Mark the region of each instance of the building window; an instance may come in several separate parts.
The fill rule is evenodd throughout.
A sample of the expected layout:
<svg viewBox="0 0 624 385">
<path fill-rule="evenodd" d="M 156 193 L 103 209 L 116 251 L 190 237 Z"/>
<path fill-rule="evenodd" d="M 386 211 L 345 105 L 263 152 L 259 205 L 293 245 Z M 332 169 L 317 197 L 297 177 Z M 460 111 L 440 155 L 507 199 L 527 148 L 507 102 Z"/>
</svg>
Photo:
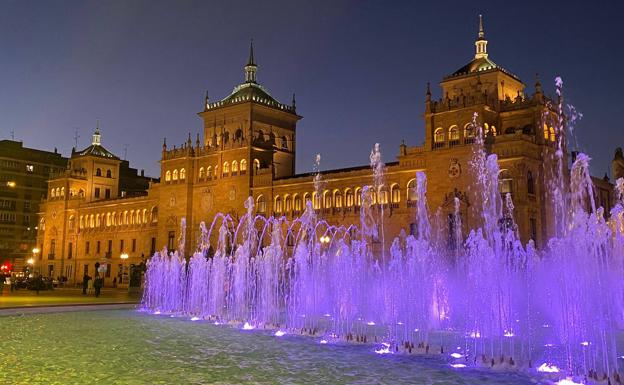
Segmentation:
<svg viewBox="0 0 624 385">
<path fill-rule="evenodd" d="M 413 179 L 408 182 L 407 187 L 407 201 L 410 202 L 415 202 L 417 199 L 417 195 L 415 179 Z"/>
<path fill-rule="evenodd" d="M 531 238 L 534 242 L 536 247 L 537 247 L 537 232 L 538 234 L 537 226 L 537 222 L 535 218 L 531 218 L 529 219 L 530 231 L 530 236 Z"/>
<path fill-rule="evenodd" d="M 549 130 L 550 136 L 550 140 L 551 142 L 555 142 L 556 140 L 555 129 L 552 127 L 550 127 Z"/>
<path fill-rule="evenodd" d="M 244 159 L 243 158 L 240 162 L 240 170 L 241 174 L 244 174 L 246 172 L 247 168 L 247 161 Z"/>
<path fill-rule="evenodd" d="M 258 159 L 254 159 L 254 168 L 256 172 L 260 169 L 261 165 L 259 160 Z"/>
<path fill-rule="evenodd" d="M 136 252 L 136 239 L 132 239 L 132 245 L 131 250 L 132 252 Z"/>
<path fill-rule="evenodd" d="M 165 181 L 167 182 L 171 181 L 171 173 L 168 169 L 168 171 L 166 171 L 165 176 Z"/>
<path fill-rule="evenodd" d="M 288 213 L 292 211 L 292 199 L 290 196 L 286 196 L 284 199 L 285 212 Z"/>
<path fill-rule="evenodd" d="M 400 201 L 400 188 L 398 184 L 395 184 L 391 186 L 391 199 L 392 203 L 399 203 Z"/>
<path fill-rule="evenodd" d="M 282 209 L 283 209 L 282 205 L 282 201 L 281 197 L 277 196 L 275 199 L 275 207 L 274 209 L 275 213 L 280 214 L 282 213 Z"/>
<path fill-rule="evenodd" d="M 100 254 L 101 250 L 101 242 L 98 240 L 96 243 L 96 254 Z"/>
<path fill-rule="evenodd" d="M 175 231 L 169 231 L 168 234 L 168 240 L 167 247 L 169 251 L 175 250 L 174 249 Z"/>
<path fill-rule="evenodd" d="M 352 193 L 351 189 L 347 189 L 345 193 L 345 199 L 346 207 L 352 207 L 354 202 L 353 191 Z"/>
<path fill-rule="evenodd" d="M 229 172 L 229 164 L 228 162 L 224 162 L 223 164 L 223 168 L 222 170 L 223 176 L 228 176 Z"/>
<path fill-rule="evenodd" d="M 331 193 L 328 191 L 324 191 L 324 195 L 323 193 L 324 199 L 324 207 L 326 208 L 330 208 L 333 206 L 332 197 Z"/>
<path fill-rule="evenodd" d="M 355 190 L 354 196 L 355 200 L 355 205 L 356 207 L 360 207 L 361 206 L 362 196 L 362 191 L 360 187 L 357 187 Z"/>
<path fill-rule="evenodd" d="M 154 255 L 156 251 L 156 238 L 154 237 L 151 238 L 150 255 Z"/>
<path fill-rule="evenodd" d="M 111 197 L 111 190 L 107 188 L 106 190 L 105 188 L 105 197 L 106 199 L 110 199 Z"/>
<path fill-rule="evenodd" d="M 112 178 L 112 173 L 110 169 L 108 171 L 107 169 L 106 176 L 108 178 Z"/>
<path fill-rule="evenodd" d="M 207 170 L 206 173 L 207 179 L 212 179 L 212 167 L 210 166 L 208 166 L 206 170 Z"/>
<path fill-rule="evenodd" d="M 100 188 L 95 188 L 94 193 L 94 195 L 96 199 L 100 197 Z"/>
<path fill-rule="evenodd" d="M 110 253 L 112 253 L 112 240 L 108 240 L 108 248 L 107 252 Z M 123 243 L 122 246 L 123 248 Z"/>
<path fill-rule="evenodd" d="M 124 241 L 122 238 L 120 241 L 120 252 L 123 252 L 124 250 Z M 109 251 L 108 249 L 109 253 L 111 250 L 111 246 L 109 243 Z"/>
<path fill-rule="evenodd" d="M 235 159 L 233 162 L 232 160 L 232 173 L 234 176 L 237 172 L 238 174 L 239 166 L 238 168 L 238 163 Z"/>
<path fill-rule="evenodd" d="M 198 177 L 200 180 L 204 178 L 204 167 L 200 167 L 198 175 Z"/>
<path fill-rule="evenodd" d="M 257 210 L 258 213 L 263 214 L 266 212 L 266 199 L 263 195 L 259 195 L 256 200 L 256 204 Z"/>
<path fill-rule="evenodd" d="M 56 243 L 55 239 L 52 239 L 50 244 L 50 248 L 49 259 L 54 259 Z"/>
<path fill-rule="evenodd" d="M 73 243 L 71 242 L 69 242 L 68 247 L 68 259 L 71 259 L 73 255 Z"/>
<path fill-rule="evenodd" d="M 182 168 L 180 171 L 180 180 L 185 180 L 186 176 L 186 173 L 185 168 Z"/>
<path fill-rule="evenodd" d="M 455 145 L 459 144 L 460 135 L 458 126 L 454 125 L 450 127 L 449 132 L 449 144 L 451 145 Z"/>
<path fill-rule="evenodd" d="M 294 210 L 298 212 L 300 212 L 302 208 L 302 204 L 301 197 L 297 195 L 294 198 Z"/>
<path fill-rule="evenodd" d="M 342 194 L 340 190 L 336 190 L 335 189 L 333 198 L 334 202 L 334 207 L 339 208 L 341 208 L 343 203 L 342 200 Z"/>
<path fill-rule="evenodd" d="M 528 171 L 527 174 L 527 188 L 528 194 L 535 194 L 535 188 L 534 179 L 531 171 Z"/>
<path fill-rule="evenodd" d="M 112 264 L 109 263 L 105 266 L 107 267 L 106 269 L 105 276 L 106 278 L 110 278 L 111 274 Z"/>
<path fill-rule="evenodd" d="M 90 252 L 90 243 L 91 242 L 87 241 L 85 243 L 85 253 L 87 256 Z"/>
<path fill-rule="evenodd" d="M 102 176 L 102 172 L 100 168 L 97 168 L 96 171 L 96 176 Z"/>
<path fill-rule="evenodd" d="M 321 199 L 320 195 L 317 192 L 313 192 L 312 197 L 312 199 L 313 209 L 317 210 L 321 208 Z"/>
<path fill-rule="evenodd" d="M 177 181 L 178 179 L 178 170 L 176 169 L 174 169 L 172 179 L 173 181 Z"/>
<path fill-rule="evenodd" d="M 27 164 L 26 167 L 26 171 L 29 173 L 33 173 L 34 171 L 34 166 L 30 164 Z"/>
<path fill-rule="evenodd" d="M 436 148 L 445 146 L 444 145 L 445 137 L 444 130 L 441 126 L 434 131 L 434 147 Z"/>
<path fill-rule="evenodd" d="M 513 180 L 510 175 L 508 171 L 509 170 L 502 170 L 500 171 L 499 180 L 499 191 L 503 196 L 507 194 L 507 193 L 512 194 L 513 192 Z"/>
</svg>

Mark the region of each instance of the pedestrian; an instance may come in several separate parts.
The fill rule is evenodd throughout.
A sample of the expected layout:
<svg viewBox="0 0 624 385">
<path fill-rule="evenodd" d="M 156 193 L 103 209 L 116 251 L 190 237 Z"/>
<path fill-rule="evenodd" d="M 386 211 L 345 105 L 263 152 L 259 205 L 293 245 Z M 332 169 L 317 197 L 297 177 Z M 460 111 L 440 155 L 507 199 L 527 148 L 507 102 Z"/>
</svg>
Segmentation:
<svg viewBox="0 0 624 385">
<path fill-rule="evenodd" d="M 94 286 L 94 281 L 89 275 L 87 283 L 87 294 L 91 294 L 93 292 Z"/>
<path fill-rule="evenodd" d="M 5 283 L 6 277 L 3 275 L 1 275 L 0 278 L 0 295 L 2 295 Z"/>
<path fill-rule="evenodd" d="M 117 286 L 117 277 L 114 277 L 113 282 L 113 287 L 116 288 Z"/>
<path fill-rule="evenodd" d="M 99 297 L 101 289 L 103 285 L 103 279 L 98 275 L 96 275 L 96 277 L 94 281 L 95 296 L 96 298 Z"/>
<path fill-rule="evenodd" d="M 90 279 L 89 275 L 86 272 L 83 277 L 82 288 L 82 294 L 85 295 L 87 294 L 88 284 L 88 283 Z"/>
</svg>

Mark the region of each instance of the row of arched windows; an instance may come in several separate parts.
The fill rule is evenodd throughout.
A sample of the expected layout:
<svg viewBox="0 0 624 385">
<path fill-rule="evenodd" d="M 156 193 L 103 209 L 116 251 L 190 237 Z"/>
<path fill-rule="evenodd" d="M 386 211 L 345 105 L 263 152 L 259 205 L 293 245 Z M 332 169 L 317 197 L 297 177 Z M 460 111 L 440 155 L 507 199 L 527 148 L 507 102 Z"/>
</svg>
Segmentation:
<svg viewBox="0 0 624 385">
<path fill-rule="evenodd" d="M 126 225 L 139 225 L 151 223 L 157 223 L 158 219 L 158 211 L 157 207 L 153 207 L 149 213 L 149 215 L 147 209 L 128 210 L 117 212 L 110 212 L 98 214 L 82 215 L 79 218 L 79 229 L 91 228 L 112 227 Z M 75 219 L 73 215 L 69 219 L 69 228 L 73 229 L 75 225 Z"/>
<path fill-rule="evenodd" d="M 57 198 L 64 197 L 65 195 L 65 189 L 64 187 L 58 188 L 51 188 L 50 191 L 50 198 Z M 76 195 L 80 197 L 84 197 L 85 193 L 84 189 L 79 189 L 77 193 L 74 189 L 70 189 L 69 192 L 69 196 L 72 197 Z"/>
<path fill-rule="evenodd" d="M 106 172 L 106 178 L 112 178 L 112 172 L 109 168 Z M 96 170 L 96 176 L 103 176 L 102 171 L 102 169 L 98 168 Z"/>
<path fill-rule="evenodd" d="M 458 125 L 453 125 L 446 129 L 439 127 L 434 130 L 434 145 L 436 148 L 443 147 L 448 139 L 449 146 L 458 145 L 460 142 L 460 129 Z M 466 123 L 463 128 L 464 143 L 471 143 L 474 141 L 475 131 L 472 123 Z M 484 122 L 483 128 L 485 136 L 490 135 L 497 136 L 497 130 L 495 126 Z"/>
<path fill-rule="evenodd" d="M 167 182 L 181 180 L 185 180 L 186 178 L 186 172 L 185 168 L 181 168 L 178 172 L 178 169 L 174 169 L 173 171 L 167 170 L 165 174 L 165 181 Z"/>
<path fill-rule="evenodd" d="M 283 196 L 278 195 L 274 197 L 273 210 L 276 214 L 286 214 L 292 212 L 302 212 L 305 208 L 305 202 L 311 201 L 313 209 L 336 209 L 356 207 L 360 207 L 362 200 L 362 187 L 351 188 L 326 190 L 321 193 L 316 192 L 299 194 L 287 194 Z M 369 190 L 373 204 L 386 204 L 391 203 L 397 206 L 401 201 L 401 189 L 398 183 L 391 184 L 389 191 L 386 186 L 381 186 L 378 191 Z M 405 198 L 408 203 L 417 201 L 415 179 L 411 179 L 407 185 Z M 266 213 L 267 207 L 266 197 L 260 194 L 256 199 L 256 211 L 259 213 Z"/>
<path fill-rule="evenodd" d="M 543 132 L 544 138 L 546 141 L 555 142 L 556 140 L 556 135 L 554 127 L 549 127 L 545 122 L 543 125 Z"/>
</svg>

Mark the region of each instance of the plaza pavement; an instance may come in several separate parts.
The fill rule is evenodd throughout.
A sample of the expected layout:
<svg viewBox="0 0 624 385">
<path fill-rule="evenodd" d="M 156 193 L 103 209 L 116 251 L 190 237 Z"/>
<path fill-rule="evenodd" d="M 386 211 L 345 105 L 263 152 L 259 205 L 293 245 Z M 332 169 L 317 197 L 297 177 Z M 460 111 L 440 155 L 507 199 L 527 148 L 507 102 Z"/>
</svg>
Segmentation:
<svg viewBox="0 0 624 385">
<path fill-rule="evenodd" d="M 0 309 L 51 306 L 88 305 L 123 304 L 137 304 L 140 300 L 140 294 L 129 294 L 127 290 L 108 288 L 104 288 L 97 299 L 94 294 L 82 295 L 82 289 L 76 288 L 59 288 L 52 290 L 39 291 L 39 295 L 34 291 L 22 289 L 11 292 L 7 285 L 0 295 Z"/>
</svg>

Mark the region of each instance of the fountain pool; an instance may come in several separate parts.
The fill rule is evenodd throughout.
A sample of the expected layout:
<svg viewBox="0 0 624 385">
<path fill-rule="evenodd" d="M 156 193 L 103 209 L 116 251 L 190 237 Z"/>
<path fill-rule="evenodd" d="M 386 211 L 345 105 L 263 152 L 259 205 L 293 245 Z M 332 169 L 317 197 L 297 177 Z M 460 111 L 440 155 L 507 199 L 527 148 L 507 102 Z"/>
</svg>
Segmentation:
<svg viewBox="0 0 624 385">
<path fill-rule="evenodd" d="M 217 326 L 207 321 L 191 322 L 188 317 L 172 318 L 167 315 L 156 316 L 131 310 L 96 311 L 0 317 L 5 334 L 0 342 L 0 383 L 23 384 L 80 384 L 93 383 L 118 384 L 335 384 L 421 384 L 442 385 L 495 384 L 518 385 L 543 383 L 519 373 L 503 372 L 473 368 L 453 368 L 446 359 L 438 356 L 376 355 L 374 345 L 346 345 L 320 344 L 320 338 L 287 335 L 276 337 L 273 331 L 257 330 L 243 331 L 227 326 Z"/>
</svg>

